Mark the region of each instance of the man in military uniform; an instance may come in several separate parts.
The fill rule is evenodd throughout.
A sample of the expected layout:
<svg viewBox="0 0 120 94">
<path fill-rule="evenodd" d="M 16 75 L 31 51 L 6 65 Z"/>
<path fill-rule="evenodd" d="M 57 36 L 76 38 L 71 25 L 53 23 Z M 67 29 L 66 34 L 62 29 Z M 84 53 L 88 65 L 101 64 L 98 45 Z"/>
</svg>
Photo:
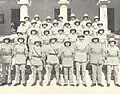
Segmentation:
<svg viewBox="0 0 120 94">
<path fill-rule="evenodd" d="M 64 30 L 64 33 L 67 38 L 70 33 L 70 27 L 71 29 L 70 24 L 67 20 L 64 24 L 64 28 L 63 26 Z"/>
<path fill-rule="evenodd" d="M 91 35 L 90 37 L 91 31 L 87 30 L 83 30 L 83 34 L 85 35 L 85 39 L 88 44 L 90 44 L 91 40 Z"/>
<path fill-rule="evenodd" d="M 56 78 L 57 82 L 56 80 L 56 85 L 61 86 L 60 82 L 59 81 L 60 77 L 59 79 L 60 75 L 59 68 L 60 68 L 59 59 L 59 46 L 57 46 L 57 38 L 53 37 L 50 38 L 50 43 L 48 47 L 47 56 L 47 61 L 48 75 L 48 81 L 47 86 L 49 86 L 51 82 L 51 76 L 52 70 L 54 67 L 56 74 Z"/>
<path fill-rule="evenodd" d="M 64 29 L 63 28 L 59 28 L 57 37 L 58 41 L 57 40 L 59 47 L 63 46 L 64 40 L 65 40 Z"/>
<path fill-rule="evenodd" d="M 76 22 L 76 18 L 75 14 L 72 13 L 71 16 L 70 25 L 73 26 L 74 26 L 75 20 Z"/>
<path fill-rule="evenodd" d="M 74 61 L 75 59 L 76 71 L 76 78 L 77 82 L 76 86 L 79 86 L 80 82 L 80 66 L 82 66 L 82 70 L 83 84 L 86 88 L 87 87 L 86 82 L 86 66 L 89 60 L 88 52 L 89 48 L 89 46 L 87 42 L 86 44 L 85 37 L 84 35 L 78 35 L 78 37 L 77 35 L 78 39 L 76 43 L 74 49 L 75 47 L 75 57 Z"/>
<path fill-rule="evenodd" d="M 98 34 L 96 34 L 100 41 L 99 41 L 102 45 L 105 50 L 107 47 L 107 43 L 108 45 L 107 40 L 107 35 L 105 34 L 105 30 L 103 29 L 99 29 L 97 33 Z"/>
<path fill-rule="evenodd" d="M 114 73 L 114 81 L 116 86 L 120 87 L 119 80 L 119 65 L 120 59 L 119 61 L 120 57 L 120 50 L 116 45 L 116 40 L 114 38 L 110 38 L 108 42 L 109 44 L 109 45 L 106 51 L 107 60 L 106 65 L 107 63 L 107 87 L 109 87 L 111 82 L 111 73 L 113 67 Z"/>
<path fill-rule="evenodd" d="M 74 23 L 75 26 L 74 27 L 76 28 L 77 32 L 78 35 L 82 35 L 82 27 L 80 25 L 80 21 L 81 20 L 77 19 L 76 20 Z"/>
<path fill-rule="evenodd" d="M 27 27 L 27 30 L 31 27 L 30 18 L 29 16 L 25 16 L 24 18 L 25 22 L 25 26 Z"/>
<path fill-rule="evenodd" d="M 104 85 L 102 85 L 102 67 L 104 63 L 105 59 L 105 53 L 103 48 L 102 47 L 101 43 L 99 43 L 99 38 L 95 37 L 93 39 L 92 37 L 92 42 L 90 46 L 90 50 L 89 53 L 90 57 L 90 61 L 92 68 L 92 86 L 91 84 L 92 87 L 96 86 L 96 80 L 99 80 L 97 81 L 99 86 L 104 87 Z"/>
<path fill-rule="evenodd" d="M 17 31 L 17 32 L 21 32 L 25 35 L 27 32 L 27 28 L 29 27 L 26 27 L 25 23 L 27 22 L 23 21 L 20 21 L 20 26 L 18 26 Z"/>
<path fill-rule="evenodd" d="M 64 86 L 68 86 L 68 78 L 69 76 L 69 80 L 70 86 L 74 86 L 73 81 L 73 65 L 74 53 L 75 55 L 73 47 L 72 48 L 70 40 L 65 40 L 63 48 L 62 46 L 60 50 L 60 55 L 62 60 L 62 64 L 64 72 Z"/>
<path fill-rule="evenodd" d="M 93 35 L 94 31 L 93 33 L 94 30 L 92 26 L 92 22 L 91 21 L 87 21 L 86 24 L 86 28 L 85 26 L 84 30 L 89 30 L 90 32 L 90 36 L 93 36 L 94 34 Z"/>
<path fill-rule="evenodd" d="M 43 66 L 44 66 L 45 52 L 43 51 L 43 47 L 41 41 L 40 40 L 36 40 L 34 43 L 34 46 L 33 44 L 30 50 L 29 56 L 30 58 L 31 66 L 33 77 L 32 85 L 30 86 L 35 86 L 37 82 L 36 79 L 36 74 L 38 71 L 39 81 L 39 85 L 42 86 L 43 86 L 42 74 Z"/>
<path fill-rule="evenodd" d="M 63 16 L 59 15 L 58 18 L 59 27 L 62 28 L 63 28 L 64 24 L 63 18 L 64 20 Z"/>
<path fill-rule="evenodd" d="M 75 44 L 77 39 L 77 33 L 76 35 L 77 31 L 75 28 L 71 28 L 70 31 L 70 35 L 69 33 L 68 37 L 71 42 L 73 47 L 74 47 Z"/>
<path fill-rule="evenodd" d="M 50 30 L 48 26 L 48 23 L 45 21 L 43 21 L 41 31 L 41 36 L 45 35 L 44 34 L 45 29 L 46 30 Z"/>
<path fill-rule="evenodd" d="M 42 22 L 41 23 L 39 15 L 36 14 L 34 17 L 34 20 L 37 22 L 36 27 L 37 28 L 41 28 Z"/>
<path fill-rule="evenodd" d="M 55 36 L 58 34 L 59 24 L 57 20 L 54 20 L 53 23 L 53 27 L 51 29 L 51 34 Z"/>
<path fill-rule="evenodd" d="M 94 21 L 92 25 L 94 29 L 97 29 L 99 27 L 97 25 L 100 19 L 98 16 L 95 16 L 94 19 Z"/>
<path fill-rule="evenodd" d="M 26 86 L 25 73 L 26 59 L 28 55 L 28 51 L 27 47 L 24 43 L 25 41 L 24 37 L 19 37 L 17 40 L 19 43 L 14 46 L 13 51 L 14 49 L 13 55 L 14 53 L 15 63 L 15 70 L 16 68 L 15 80 L 16 84 L 15 82 L 14 86 L 20 85 L 20 69 L 21 71 L 22 81 L 22 85 L 25 86 Z"/>
<path fill-rule="evenodd" d="M 13 53 L 13 48 L 11 44 L 10 43 L 11 39 L 9 38 L 4 38 L 3 41 L 3 43 L 0 48 L 0 52 L 2 56 L 1 60 L 2 58 L 2 63 L 5 67 L 6 69 L 5 73 L 4 71 L 5 75 L 2 76 L 5 76 L 6 76 L 6 74 L 7 72 L 7 79 L 6 81 L 8 82 L 3 82 L 2 85 L 3 85 L 7 83 L 9 87 L 12 83 L 11 76 L 12 61 Z M 5 78 L 3 77 L 5 79 L 6 79 L 6 77 Z"/>
<path fill-rule="evenodd" d="M 32 31 L 31 29 L 31 35 L 28 40 L 28 42 L 29 46 L 31 46 L 35 44 L 33 43 L 37 40 L 41 40 L 41 36 L 39 34 L 37 30 L 33 29 Z"/>
<path fill-rule="evenodd" d="M 84 14 L 83 19 L 83 20 L 80 25 L 82 25 L 80 26 L 84 29 L 86 26 L 87 21 L 91 21 L 89 20 L 88 19 L 88 14 Z"/>
<path fill-rule="evenodd" d="M 51 29 L 53 25 L 52 24 L 52 18 L 49 16 L 47 16 L 46 19 L 46 21 L 48 25 L 48 29 Z"/>
<path fill-rule="evenodd" d="M 34 20 L 31 21 L 31 26 L 27 32 L 27 35 L 30 36 L 31 34 L 31 30 L 34 30 L 32 29 L 39 31 L 39 28 L 36 28 L 37 22 Z"/>
</svg>

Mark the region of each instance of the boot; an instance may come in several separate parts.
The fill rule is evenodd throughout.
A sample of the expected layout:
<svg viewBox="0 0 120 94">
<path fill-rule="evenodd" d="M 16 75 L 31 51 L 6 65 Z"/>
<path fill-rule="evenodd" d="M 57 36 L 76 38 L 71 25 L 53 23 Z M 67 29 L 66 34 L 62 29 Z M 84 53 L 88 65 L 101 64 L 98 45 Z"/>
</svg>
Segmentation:
<svg viewBox="0 0 120 94">
<path fill-rule="evenodd" d="M 35 86 L 36 84 L 36 82 L 35 82 L 30 86 Z"/>
<path fill-rule="evenodd" d="M 90 86 L 92 87 L 96 86 L 96 83 L 95 83 Z"/>
<path fill-rule="evenodd" d="M 98 83 L 99 86 L 103 87 L 105 86 L 100 83 Z"/>
<path fill-rule="evenodd" d="M 61 86 L 63 86 L 58 82 L 57 81 L 56 85 Z"/>
</svg>

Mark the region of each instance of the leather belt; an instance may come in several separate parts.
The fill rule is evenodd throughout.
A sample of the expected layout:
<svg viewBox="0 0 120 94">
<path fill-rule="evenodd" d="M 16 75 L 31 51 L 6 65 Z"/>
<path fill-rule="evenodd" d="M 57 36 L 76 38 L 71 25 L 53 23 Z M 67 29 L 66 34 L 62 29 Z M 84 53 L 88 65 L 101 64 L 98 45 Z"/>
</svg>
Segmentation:
<svg viewBox="0 0 120 94">
<path fill-rule="evenodd" d="M 49 53 L 49 55 L 57 55 L 59 54 L 53 53 Z"/>
<path fill-rule="evenodd" d="M 42 56 L 37 56 L 33 55 L 33 57 L 40 58 L 42 58 Z"/>
</svg>

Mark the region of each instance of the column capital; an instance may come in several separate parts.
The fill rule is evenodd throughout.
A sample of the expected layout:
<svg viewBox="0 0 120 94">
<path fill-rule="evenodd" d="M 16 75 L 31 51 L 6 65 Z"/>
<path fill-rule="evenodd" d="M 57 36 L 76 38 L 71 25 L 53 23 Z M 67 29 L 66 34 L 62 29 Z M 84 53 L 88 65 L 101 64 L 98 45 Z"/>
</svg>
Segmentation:
<svg viewBox="0 0 120 94">
<path fill-rule="evenodd" d="M 66 1 L 60 0 L 58 2 L 59 5 L 68 5 L 69 3 L 69 1 L 65 0 Z"/>
<path fill-rule="evenodd" d="M 18 2 L 17 2 L 20 6 L 23 5 L 28 5 L 26 6 L 30 5 L 30 4 L 29 0 L 18 0 Z"/>
<path fill-rule="evenodd" d="M 112 1 L 108 0 L 99 0 L 97 4 L 98 6 L 107 5 Z"/>
</svg>

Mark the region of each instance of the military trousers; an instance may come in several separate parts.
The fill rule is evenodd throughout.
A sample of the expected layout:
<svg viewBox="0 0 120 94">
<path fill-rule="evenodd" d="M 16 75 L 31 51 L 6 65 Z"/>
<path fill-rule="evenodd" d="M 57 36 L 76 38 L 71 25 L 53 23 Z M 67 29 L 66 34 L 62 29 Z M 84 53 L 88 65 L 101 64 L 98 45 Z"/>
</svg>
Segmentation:
<svg viewBox="0 0 120 94">
<path fill-rule="evenodd" d="M 53 68 L 55 69 L 56 75 L 56 79 L 58 83 L 60 79 L 59 75 L 60 77 L 60 72 L 59 71 L 60 65 L 58 64 L 49 64 L 47 65 L 48 71 L 48 81 L 52 80 L 51 79 L 51 76 Z"/>
<path fill-rule="evenodd" d="M 24 84 L 26 83 L 25 74 L 25 66 L 27 65 L 23 65 L 17 64 L 15 66 L 16 71 L 15 76 L 15 81 L 16 83 L 20 83 L 20 69 L 21 71 L 22 84 Z"/>
<path fill-rule="evenodd" d="M 117 65 L 112 66 L 114 65 L 107 65 L 107 84 L 110 84 L 111 82 L 111 73 L 113 68 L 114 73 L 113 71 L 114 75 L 114 80 L 115 84 L 119 84 L 119 66 Z"/>
<path fill-rule="evenodd" d="M 5 82 L 4 83 L 12 83 L 12 79 L 11 79 L 11 68 L 12 68 L 12 64 L 11 63 L 5 63 L 3 65 L 5 67 L 5 72 L 4 73 L 6 74 L 2 76 L 5 76 L 5 77 L 3 77 L 5 79 Z M 6 78 L 6 77 L 8 77 Z M 6 76 L 7 75 L 7 76 Z"/>
<path fill-rule="evenodd" d="M 68 84 L 68 80 L 69 80 L 69 83 L 72 84 L 73 84 L 73 67 L 63 67 L 64 69 L 64 83 L 67 84 Z"/>
<path fill-rule="evenodd" d="M 92 83 L 95 84 L 96 84 L 96 80 L 98 83 L 102 83 L 102 66 L 104 65 L 100 64 L 92 64 Z"/>
<path fill-rule="evenodd" d="M 32 72 L 32 83 L 35 83 L 36 81 L 36 79 L 37 75 L 36 75 L 38 71 L 39 83 L 43 82 L 42 81 L 42 74 L 43 66 L 42 65 L 38 66 L 37 64 L 37 66 L 33 65 L 31 66 Z"/>
<path fill-rule="evenodd" d="M 82 67 L 82 79 L 83 77 L 82 81 L 84 81 L 81 83 L 86 84 L 86 67 L 87 63 L 84 63 L 76 62 L 75 66 L 76 64 L 76 81 L 79 85 L 80 81 L 80 67 Z"/>
</svg>

